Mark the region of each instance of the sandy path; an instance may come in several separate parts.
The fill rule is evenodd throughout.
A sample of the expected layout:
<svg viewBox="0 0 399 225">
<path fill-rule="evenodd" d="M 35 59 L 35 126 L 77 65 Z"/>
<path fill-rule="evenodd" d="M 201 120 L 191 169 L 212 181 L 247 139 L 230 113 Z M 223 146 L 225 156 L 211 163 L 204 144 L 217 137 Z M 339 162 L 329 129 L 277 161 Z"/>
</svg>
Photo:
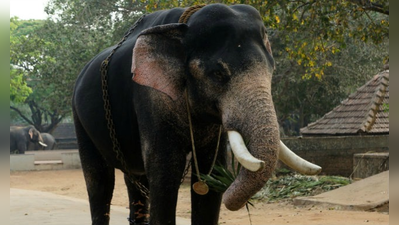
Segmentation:
<svg viewBox="0 0 399 225">
<path fill-rule="evenodd" d="M 250 208 L 252 225 L 276 224 L 315 225 L 327 225 L 348 224 L 360 225 L 365 224 L 372 225 L 389 224 L 389 215 L 386 213 L 331 210 L 316 206 L 303 208 L 293 206 L 289 200 L 283 202 L 270 204 L 262 203 L 257 203 L 254 208 Z M 10 187 L 14 188 L 43 191 L 86 200 L 87 196 L 83 175 L 81 170 L 60 170 L 58 171 L 40 171 L 18 172 L 10 172 Z M 220 224 L 233 225 L 250 225 L 247 211 L 244 209 L 234 212 L 229 211 L 222 205 L 220 217 Z M 183 184 L 180 190 L 177 211 L 177 216 L 185 218 L 190 218 L 190 197 L 188 184 Z M 112 204 L 122 206 L 128 206 L 126 190 L 123 179 L 123 174 L 118 170 L 116 173 L 116 178 L 115 189 Z"/>
</svg>

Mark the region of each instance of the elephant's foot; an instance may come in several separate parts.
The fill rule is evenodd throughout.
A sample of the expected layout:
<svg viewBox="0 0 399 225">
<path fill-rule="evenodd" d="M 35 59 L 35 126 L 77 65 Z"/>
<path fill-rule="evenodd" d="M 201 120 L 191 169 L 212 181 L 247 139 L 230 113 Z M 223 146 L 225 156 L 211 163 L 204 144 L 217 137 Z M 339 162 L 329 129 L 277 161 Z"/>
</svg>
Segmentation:
<svg viewBox="0 0 399 225">
<path fill-rule="evenodd" d="M 141 222 L 135 222 L 135 220 L 130 218 L 129 216 L 127 219 L 129 221 L 129 225 L 149 225 L 149 222 L 145 221 Z"/>
</svg>

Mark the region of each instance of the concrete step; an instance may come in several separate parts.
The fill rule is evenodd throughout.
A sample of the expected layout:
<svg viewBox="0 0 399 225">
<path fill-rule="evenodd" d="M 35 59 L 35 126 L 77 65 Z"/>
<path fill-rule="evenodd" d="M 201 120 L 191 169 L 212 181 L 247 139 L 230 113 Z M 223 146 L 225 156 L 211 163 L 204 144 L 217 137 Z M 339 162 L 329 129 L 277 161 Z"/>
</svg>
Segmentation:
<svg viewBox="0 0 399 225">
<path fill-rule="evenodd" d="M 34 156 L 35 161 L 45 161 L 58 160 L 62 160 L 62 154 L 65 153 L 78 153 L 78 150 L 44 150 L 42 151 L 26 151 L 25 154 L 33 154 Z"/>
<path fill-rule="evenodd" d="M 47 160 L 43 161 L 34 161 L 34 165 L 38 165 L 53 164 L 61 164 L 63 163 L 62 160 Z"/>
<path fill-rule="evenodd" d="M 294 205 L 301 206 L 312 205 L 323 206 L 330 209 L 353 210 L 363 211 L 376 209 L 389 203 L 389 170 L 376 175 L 357 181 L 349 185 L 327 192 L 315 196 L 305 197 L 299 197 L 294 199 Z"/>
</svg>

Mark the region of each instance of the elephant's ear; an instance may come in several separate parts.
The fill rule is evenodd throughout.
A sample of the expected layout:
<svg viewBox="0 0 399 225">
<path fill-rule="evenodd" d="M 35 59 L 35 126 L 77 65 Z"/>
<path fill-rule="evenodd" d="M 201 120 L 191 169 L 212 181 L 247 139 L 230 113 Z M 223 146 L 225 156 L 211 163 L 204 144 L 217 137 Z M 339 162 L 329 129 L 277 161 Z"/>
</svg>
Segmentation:
<svg viewBox="0 0 399 225">
<path fill-rule="evenodd" d="M 139 84 L 153 88 L 166 94 L 174 100 L 178 99 L 182 95 L 184 87 L 184 80 L 185 68 L 184 63 L 186 57 L 182 42 L 183 37 L 187 29 L 187 25 L 183 24 L 170 24 L 153 27 L 143 31 L 139 36 L 133 50 L 132 65 L 133 81 Z"/>
<path fill-rule="evenodd" d="M 33 139 L 33 128 L 31 128 L 30 127 L 29 132 L 30 139 Z"/>
<path fill-rule="evenodd" d="M 272 60 L 271 64 L 272 62 L 273 69 L 277 69 L 275 67 L 275 63 L 272 52 L 270 41 L 269 41 L 267 33 L 265 33 L 264 39 L 263 39 L 265 47 L 266 47 L 266 49 L 270 55 L 272 59 L 271 62 Z"/>
</svg>

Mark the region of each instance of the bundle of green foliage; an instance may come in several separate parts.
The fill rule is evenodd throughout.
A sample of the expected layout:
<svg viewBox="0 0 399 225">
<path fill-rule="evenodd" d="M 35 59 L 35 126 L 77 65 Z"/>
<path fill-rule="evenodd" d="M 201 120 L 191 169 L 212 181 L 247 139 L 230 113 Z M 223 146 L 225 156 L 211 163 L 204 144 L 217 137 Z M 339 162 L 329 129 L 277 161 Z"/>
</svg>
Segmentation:
<svg viewBox="0 0 399 225">
<path fill-rule="evenodd" d="M 286 199 L 291 199 L 296 197 L 305 196 L 312 196 L 341 187 L 351 183 L 350 179 L 345 177 L 333 176 L 308 176 L 296 174 L 289 174 L 282 176 L 273 178 L 269 180 L 266 184 L 252 199 L 269 202 L 273 202 Z"/>
<path fill-rule="evenodd" d="M 252 197 L 248 204 L 253 205 L 254 202 L 260 201 L 271 202 L 303 196 L 312 196 L 350 184 L 352 182 L 349 178 L 337 176 L 312 176 L 300 175 L 283 169 L 277 172 L 282 174 L 272 178 L 271 178 L 259 192 Z M 237 166 L 233 167 L 232 171 L 229 170 L 220 165 L 216 165 L 213 170 L 212 174 L 209 175 L 201 174 L 201 179 L 205 180 L 211 190 L 218 192 L 224 192 L 234 180 L 238 173 L 242 165 L 238 164 Z M 232 160 L 232 165 L 234 165 L 234 156 Z"/>
</svg>

